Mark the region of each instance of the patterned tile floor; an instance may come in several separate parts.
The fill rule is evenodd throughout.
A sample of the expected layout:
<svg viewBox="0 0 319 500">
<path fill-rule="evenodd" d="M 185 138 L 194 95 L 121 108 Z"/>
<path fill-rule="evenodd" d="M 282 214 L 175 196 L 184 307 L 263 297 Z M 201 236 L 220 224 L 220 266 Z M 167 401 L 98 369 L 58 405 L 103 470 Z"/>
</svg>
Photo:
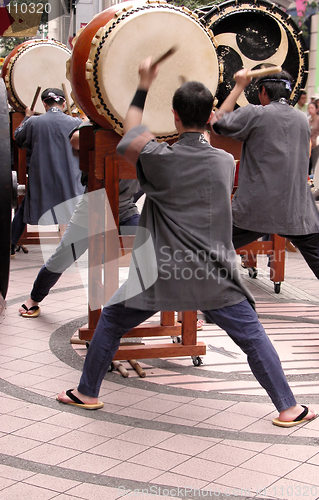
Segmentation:
<svg viewBox="0 0 319 500">
<path fill-rule="evenodd" d="M 143 499 L 260 498 L 296 499 L 314 500 L 319 498 L 319 418 L 305 425 L 284 429 L 273 426 L 270 421 L 276 414 L 268 397 L 253 378 L 243 354 L 224 332 L 214 325 L 205 323 L 198 336 L 208 346 L 203 365 L 195 368 L 190 358 L 144 360 L 140 362 L 147 376 L 141 380 L 127 362 L 122 362 L 131 375 L 125 379 L 117 372 L 109 373 L 103 382 L 100 397 L 106 404 L 102 410 L 91 412 L 59 404 L 55 399 L 56 392 L 77 385 L 86 350 L 85 346 L 70 343 L 70 339 L 77 336 L 77 329 L 87 322 L 85 259 L 63 275 L 55 288 L 43 303 L 39 319 L 25 319 L 18 315 L 18 307 L 27 297 L 34 279 L 43 261 L 40 246 L 29 246 L 29 254 L 18 253 L 12 261 L 6 313 L 0 325 L 1 344 L 0 385 L 0 500 L 11 500 L 23 497 L 34 500 L 59 499 Z M 270 281 L 266 256 L 258 257 L 258 279 L 249 279 L 247 271 L 242 270 L 243 277 L 256 299 L 259 316 L 280 355 L 284 369 L 299 402 L 312 405 L 319 410 L 319 284 L 298 253 L 287 253 L 285 279 L 278 295 Z"/>
</svg>

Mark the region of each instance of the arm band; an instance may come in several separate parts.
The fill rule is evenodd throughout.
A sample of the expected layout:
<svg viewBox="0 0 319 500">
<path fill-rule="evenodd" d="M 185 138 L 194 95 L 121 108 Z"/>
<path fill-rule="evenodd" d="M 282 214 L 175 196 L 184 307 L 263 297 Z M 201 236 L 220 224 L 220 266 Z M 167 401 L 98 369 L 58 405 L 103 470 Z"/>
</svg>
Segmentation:
<svg viewBox="0 0 319 500">
<path fill-rule="evenodd" d="M 143 110 L 144 108 L 147 92 L 146 90 L 138 89 L 137 90 L 133 99 L 131 103 L 131 106 L 135 106 Z"/>
</svg>

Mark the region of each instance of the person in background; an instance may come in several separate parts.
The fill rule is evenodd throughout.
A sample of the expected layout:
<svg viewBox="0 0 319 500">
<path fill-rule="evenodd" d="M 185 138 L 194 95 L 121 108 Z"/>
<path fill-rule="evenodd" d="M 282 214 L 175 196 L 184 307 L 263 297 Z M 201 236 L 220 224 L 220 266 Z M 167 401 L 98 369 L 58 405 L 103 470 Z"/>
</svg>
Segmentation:
<svg viewBox="0 0 319 500">
<path fill-rule="evenodd" d="M 308 114 L 307 95 L 305 91 L 300 91 L 299 99 L 298 100 L 294 107 L 300 111 L 304 113 Z"/>
<path fill-rule="evenodd" d="M 233 227 L 232 240 L 236 249 L 246 245 L 267 234 L 277 234 L 289 239 L 300 252 L 315 275 L 319 280 L 319 214 L 308 181 L 310 131 L 307 116 L 290 106 L 289 101 L 292 89 L 292 78 L 286 71 L 260 78 L 256 81 L 261 105 L 250 104 L 233 111 L 238 98 L 252 79 L 247 76 L 247 68 L 235 73 L 236 85 L 217 111 L 212 123 L 213 131 L 243 142 L 241 154 L 238 184 L 232 203 Z"/>
<path fill-rule="evenodd" d="M 309 175 L 313 175 L 319 155 L 319 116 L 317 113 L 317 109 L 315 103 L 309 103 L 308 107 L 309 121 L 311 146 L 311 154 L 309 164 Z"/>
<path fill-rule="evenodd" d="M 89 242 L 89 237 L 88 233 L 89 223 L 88 196 L 87 192 L 88 182 L 88 173 L 82 172 L 82 183 L 85 187 L 86 192 L 78 202 L 59 245 L 54 253 L 40 270 L 34 282 L 32 290 L 29 297 L 24 304 L 20 305 L 19 312 L 24 318 L 34 318 L 39 316 L 40 312 L 40 308 L 38 304 L 48 295 L 51 288 L 55 285 L 62 275 L 65 270 L 67 269 L 83 255 L 88 248 Z M 136 231 L 140 216 L 138 209 L 135 203 L 134 199 L 138 199 L 137 194 L 141 195 L 140 185 L 137 179 L 119 181 L 119 226 L 120 234 L 133 235 Z M 91 122 L 87 121 L 78 127 L 70 132 L 70 139 L 72 146 L 75 150 L 79 150 L 79 128 L 85 126 L 92 126 Z"/>
<path fill-rule="evenodd" d="M 27 189 L 22 208 L 17 213 L 12 222 L 11 254 L 14 255 L 16 246 L 27 224 L 38 225 L 41 218 L 40 224 L 47 225 L 52 223 L 52 217 L 46 222 L 42 216 L 49 211 L 54 215 L 54 207 L 62 203 L 82 195 L 85 187 L 81 184 L 81 175 L 78 157 L 70 144 L 69 133 L 82 123 L 81 119 L 64 114 L 65 102 L 65 96 L 63 90 L 55 88 L 49 88 L 42 91 L 41 98 L 45 111 L 43 115 L 33 116 L 34 112 L 28 107 L 25 111 L 25 117 L 14 133 L 15 140 L 20 148 L 26 148 L 30 150 L 30 160 L 28 174 Z M 58 222 L 66 225 L 69 221 L 76 205 L 65 204 L 65 211 L 63 219 Z"/>
</svg>

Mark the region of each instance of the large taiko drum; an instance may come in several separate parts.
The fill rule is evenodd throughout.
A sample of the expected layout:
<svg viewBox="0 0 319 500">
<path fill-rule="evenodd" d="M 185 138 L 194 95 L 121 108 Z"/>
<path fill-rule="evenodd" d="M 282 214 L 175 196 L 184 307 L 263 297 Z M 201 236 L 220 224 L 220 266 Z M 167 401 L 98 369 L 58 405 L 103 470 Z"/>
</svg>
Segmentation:
<svg viewBox="0 0 319 500">
<path fill-rule="evenodd" d="M 206 6 L 196 11 L 201 21 L 205 27 L 213 31 L 217 46 L 217 53 L 224 65 L 223 83 L 219 86 L 217 96 L 219 106 L 231 91 L 235 84 L 233 77 L 234 73 L 244 67 L 250 69 L 258 69 L 263 66 L 278 65 L 290 73 L 295 82 L 291 97 L 292 105 L 297 102 L 300 90 L 305 88 L 308 74 L 308 52 L 300 30 L 290 16 L 276 5 L 265 0 L 256 0 L 252 3 L 238 0 L 230 0 L 217 5 Z M 240 107 L 248 103 L 259 104 L 258 92 L 253 82 L 245 90 L 237 102 Z"/>
<path fill-rule="evenodd" d="M 163 3 L 128 2 L 112 6 L 96 16 L 77 36 L 69 65 L 69 75 L 75 100 L 79 107 L 88 115 L 90 119 L 106 129 L 113 128 L 117 133 L 122 134 L 123 128 L 123 121 L 138 84 L 138 68 L 141 60 L 151 55 L 156 59 L 173 46 L 178 48 L 172 56 L 161 63 L 162 67 L 148 94 L 143 117 L 143 121 L 159 139 L 166 139 L 177 135 L 171 110 L 174 91 L 185 81 L 197 80 L 206 85 L 215 96 L 221 75 L 213 38 L 210 32 L 199 23 L 197 17 L 190 10 Z"/>
<path fill-rule="evenodd" d="M 71 86 L 66 77 L 66 62 L 70 59 L 71 52 L 66 46 L 61 43 L 54 40 L 37 40 L 33 39 L 22 43 L 13 49 L 5 59 L 2 69 L 2 78 L 4 79 L 9 102 L 15 110 L 23 112 L 26 107 L 30 107 L 33 101 L 38 86 L 43 90 L 50 87 L 61 89 L 63 83 L 69 97 L 71 93 Z M 44 108 L 40 98 L 36 102 L 34 110 L 37 113 L 44 113 Z"/>
</svg>

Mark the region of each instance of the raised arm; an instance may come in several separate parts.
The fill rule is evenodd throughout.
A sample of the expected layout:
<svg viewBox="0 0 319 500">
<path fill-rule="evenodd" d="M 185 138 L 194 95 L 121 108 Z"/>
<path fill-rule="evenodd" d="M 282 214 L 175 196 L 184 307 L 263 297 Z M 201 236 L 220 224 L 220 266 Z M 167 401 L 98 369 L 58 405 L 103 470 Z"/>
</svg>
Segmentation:
<svg viewBox="0 0 319 500">
<path fill-rule="evenodd" d="M 248 69 L 243 69 L 238 71 L 234 76 L 236 82 L 235 86 L 216 112 L 214 114 L 213 118 L 207 126 L 208 131 L 212 134 L 214 134 L 213 125 L 226 113 L 233 111 L 235 107 L 237 100 L 245 88 L 252 80 L 252 78 L 247 76 Z"/>
<path fill-rule="evenodd" d="M 158 63 L 153 68 L 152 63 L 152 58 L 150 57 L 141 62 L 139 68 L 139 74 L 140 78 L 136 93 L 129 108 L 124 121 L 123 128 L 124 133 L 128 132 L 132 128 L 141 124 L 142 120 L 144 106 L 148 91 L 153 81 L 156 77 L 158 73 Z"/>
<path fill-rule="evenodd" d="M 234 76 L 236 83 L 233 89 L 227 97 L 222 104 L 219 109 L 225 112 L 230 112 L 234 110 L 237 100 L 246 87 L 250 84 L 253 78 L 247 76 L 248 69 L 243 69 L 238 71 Z"/>
<path fill-rule="evenodd" d="M 18 145 L 21 149 L 23 149 L 27 147 L 31 148 L 30 139 L 30 134 L 28 134 L 28 127 L 26 126 L 28 119 L 34 115 L 34 110 L 33 112 L 30 108 L 26 108 L 25 111 L 25 116 L 23 120 L 19 126 L 16 129 L 14 133 L 14 137 Z"/>
</svg>

